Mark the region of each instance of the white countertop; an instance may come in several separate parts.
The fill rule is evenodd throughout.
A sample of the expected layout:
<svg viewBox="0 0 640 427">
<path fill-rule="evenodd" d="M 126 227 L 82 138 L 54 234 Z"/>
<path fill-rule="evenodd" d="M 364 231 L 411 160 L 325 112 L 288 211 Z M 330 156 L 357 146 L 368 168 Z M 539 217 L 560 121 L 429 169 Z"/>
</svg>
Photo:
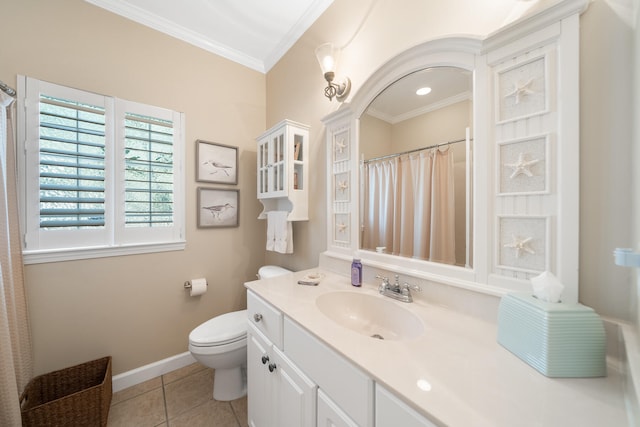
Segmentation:
<svg viewBox="0 0 640 427">
<path fill-rule="evenodd" d="M 315 305 L 315 299 L 322 294 L 335 291 L 361 292 L 392 300 L 377 293 L 377 285 L 365 283 L 361 288 L 350 286 L 349 278 L 319 269 L 313 269 L 279 277 L 245 283 L 247 287 L 366 372 L 377 382 L 398 394 L 403 400 L 437 424 L 454 427 L 482 427 L 569 426 L 628 426 L 625 408 L 622 376 L 613 363 L 608 364 L 608 377 L 584 379 L 562 379 L 546 377 L 498 344 L 496 325 L 449 309 L 430 304 L 416 297 L 413 303 L 393 302 L 417 314 L 424 324 L 425 332 L 418 338 L 406 341 L 378 340 L 344 328 L 325 316 Z M 318 286 L 301 286 L 296 281 L 311 271 L 322 272 L 325 276 Z M 418 380 L 425 380 L 432 387 L 428 392 L 417 387 Z"/>
</svg>

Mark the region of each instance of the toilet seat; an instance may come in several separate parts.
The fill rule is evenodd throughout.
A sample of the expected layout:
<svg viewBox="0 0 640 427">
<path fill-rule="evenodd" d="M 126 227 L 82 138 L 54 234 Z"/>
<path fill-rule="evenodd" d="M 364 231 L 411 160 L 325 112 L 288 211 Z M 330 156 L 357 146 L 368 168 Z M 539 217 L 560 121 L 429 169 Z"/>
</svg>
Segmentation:
<svg viewBox="0 0 640 427">
<path fill-rule="evenodd" d="M 189 342 L 190 346 L 199 347 L 212 347 L 230 344 L 246 340 L 247 326 L 247 310 L 231 312 L 217 316 L 205 322 L 193 329 L 189 335 Z"/>
</svg>

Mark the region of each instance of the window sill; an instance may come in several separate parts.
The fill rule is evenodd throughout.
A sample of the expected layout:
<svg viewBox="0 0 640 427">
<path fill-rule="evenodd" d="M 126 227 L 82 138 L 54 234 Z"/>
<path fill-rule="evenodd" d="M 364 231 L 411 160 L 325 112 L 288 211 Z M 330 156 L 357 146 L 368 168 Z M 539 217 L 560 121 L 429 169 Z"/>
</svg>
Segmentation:
<svg viewBox="0 0 640 427">
<path fill-rule="evenodd" d="M 180 251 L 185 249 L 186 242 L 180 241 L 181 242 L 162 243 L 143 245 L 134 245 L 115 247 L 90 247 L 82 248 L 30 251 L 23 251 L 23 260 L 24 264 L 33 264 L 59 262 L 97 258 L 111 257 L 131 255 L 172 251 Z"/>
</svg>

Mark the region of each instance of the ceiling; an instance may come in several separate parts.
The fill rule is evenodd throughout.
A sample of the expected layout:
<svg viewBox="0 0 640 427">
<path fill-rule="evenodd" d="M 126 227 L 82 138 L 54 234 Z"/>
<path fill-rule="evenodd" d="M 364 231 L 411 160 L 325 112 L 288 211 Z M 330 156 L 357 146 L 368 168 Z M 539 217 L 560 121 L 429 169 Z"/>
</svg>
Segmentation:
<svg viewBox="0 0 640 427">
<path fill-rule="evenodd" d="M 258 71 L 265 73 L 283 56 L 296 41 L 331 4 L 333 0 L 184 0 L 84 0 L 92 4 L 177 38 Z"/>
</svg>

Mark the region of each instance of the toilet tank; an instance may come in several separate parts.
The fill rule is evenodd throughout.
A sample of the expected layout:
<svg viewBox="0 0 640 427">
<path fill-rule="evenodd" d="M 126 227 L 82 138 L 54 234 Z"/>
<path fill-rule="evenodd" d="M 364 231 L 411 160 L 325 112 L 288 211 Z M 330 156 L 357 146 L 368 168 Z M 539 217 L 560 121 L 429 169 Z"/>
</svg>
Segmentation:
<svg viewBox="0 0 640 427">
<path fill-rule="evenodd" d="M 258 279 L 265 279 L 280 276 L 291 272 L 291 271 L 282 267 L 271 265 L 261 266 L 258 272 Z"/>
</svg>

